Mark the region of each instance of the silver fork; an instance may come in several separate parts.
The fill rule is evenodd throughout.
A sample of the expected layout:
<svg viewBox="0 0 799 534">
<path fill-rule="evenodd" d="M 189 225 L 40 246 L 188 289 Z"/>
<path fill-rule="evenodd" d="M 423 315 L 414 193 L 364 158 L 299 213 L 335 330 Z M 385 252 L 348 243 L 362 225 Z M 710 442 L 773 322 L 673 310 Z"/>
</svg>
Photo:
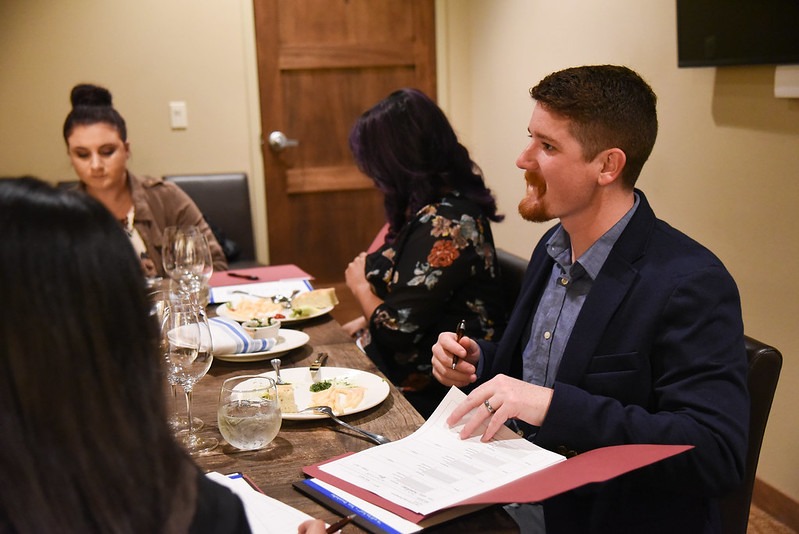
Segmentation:
<svg viewBox="0 0 799 534">
<path fill-rule="evenodd" d="M 295 288 L 289 296 L 277 294 L 272 297 L 272 301 L 275 303 L 282 303 L 283 307 L 288 309 L 292 307 L 292 303 L 294 298 L 299 294 L 300 290 Z"/>
<path fill-rule="evenodd" d="M 256 294 L 241 290 L 232 290 L 231 293 L 237 294 L 241 294 L 261 299 L 267 300 L 271 298 L 272 297 L 268 297 Z"/>
<path fill-rule="evenodd" d="M 284 385 L 288 383 L 282 379 L 280 375 L 280 371 L 281 359 L 277 358 L 271 359 L 271 364 L 275 370 L 276 378 L 275 382 L 279 385 Z"/>
<path fill-rule="evenodd" d="M 310 411 L 325 414 L 339 424 L 363 435 L 379 445 L 389 443 L 391 440 L 379 434 L 373 433 L 351 425 L 340 419 L 335 415 L 330 406 L 311 406 L 302 410 L 302 412 L 306 412 Z"/>
<path fill-rule="evenodd" d="M 286 295 L 278 294 L 268 297 L 241 290 L 232 290 L 231 293 L 237 294 L 241 294 L 265 300 L 270 300 L 274 303 L 281 303 L 284 308 L 291 308 L 292 302 L 294 298 L 301 291 L 298 289 L 294 289 L 290 295 Z"/>
</svg>

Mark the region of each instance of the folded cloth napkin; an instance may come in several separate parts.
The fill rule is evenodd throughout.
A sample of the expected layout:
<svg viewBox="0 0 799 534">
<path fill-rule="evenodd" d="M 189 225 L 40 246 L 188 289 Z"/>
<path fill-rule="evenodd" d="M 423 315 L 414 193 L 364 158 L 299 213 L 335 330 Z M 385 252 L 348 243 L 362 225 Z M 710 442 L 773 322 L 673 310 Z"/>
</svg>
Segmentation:
<svg viewBox="0 0 799 534">
<path fill-rule="evenodd" d="M 219 317 L 215 317 L 208 320 L 210 328 L 214 354 L 232 354 L 256 352 L 261 352 L 271 350 L 277 344 L 277 339 L 253 339 L 243 328 L 238 322 L 230 319 Z"/>
</svg>

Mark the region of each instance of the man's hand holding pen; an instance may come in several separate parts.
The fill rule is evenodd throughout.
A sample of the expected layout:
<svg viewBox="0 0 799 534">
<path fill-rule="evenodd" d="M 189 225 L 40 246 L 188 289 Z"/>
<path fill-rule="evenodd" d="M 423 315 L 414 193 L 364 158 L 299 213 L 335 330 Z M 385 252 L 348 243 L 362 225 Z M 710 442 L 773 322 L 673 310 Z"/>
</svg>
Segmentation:
<svg viewBox="0 0 799 534">
<path fill-rule="evenodd" d="M 449 332 L 439 334 L 438 342 L 432 348 L 432 356 L 431 361 L 433 368 L 433 374 L 438 381 L 447 386 L 454 385 L 460 387 L 468 385 L 476 381 L 476 367 L 480 354 L 480 349 L 476 342 L 466 335 Z"/>
<path fill-rule="evenodd" d="M 458 324 L 455 332 L 456 336 L 456 341 L 460 342 L 465 333 L 465 326 L 466 328 L 465 320 L 461 320 Z M 456 369 L 457 364 L 459 360 L 458 356 L 454 355 L 452 357 L 452 362 L 451 369 Z"/>
</svg>

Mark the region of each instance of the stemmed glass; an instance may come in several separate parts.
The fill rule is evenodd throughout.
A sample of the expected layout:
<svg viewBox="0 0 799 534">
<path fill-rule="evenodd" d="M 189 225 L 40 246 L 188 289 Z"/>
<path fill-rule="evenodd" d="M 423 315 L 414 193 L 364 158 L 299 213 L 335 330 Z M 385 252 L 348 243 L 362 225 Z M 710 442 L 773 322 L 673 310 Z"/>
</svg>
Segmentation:
<svg viewBox="0 0 799 534">
<path fill-rule="evenodd" d="M 161 329 L 161 354 L 166 355 L 168 348 L 168 341 L 165 333 L 168 326 L 165 322 L 170 309 L 171 299 L 174 297 L 167 285 L 157 288 L 149 293 L 149 297 L 152 305 L 151 313 L 156 319 Z M 177 413 L 177 388 L 179 385 L 171 372 L 167 372 L 167 381 L 169 385 L 172 401 L 172 413 L 169 418 L 168 422 L 170 427 L 176 434 L 181 431 L 186 431 L 189 427 L 188 421 L 186 417 Z M 195 416 L 192 420 L 195 431 L 199 430 L 204 426 L 204 422 L 199 418 Z"/>
<path fill-rule="evenodd" d="M 192 392 L 194 384 L 206 374 L 210 367 L 213 359 L 210 329 L 206 317 L 199 306 L 184 294 L 178 294 L 171 299 L 162 330 L 162 344 L 170 383 L 181 386 L 185 395 L 188 426 L 188 430 L 179 434 L 182 443 L 191 454 L 196 454 L 216 448 L 218 441 L 214 438 L 204 438 L 197 436 L 192 414 Z"/>
<path fill-rule="evenodd" d="M 180 227 L 171 226 L 164 229 L 162 256 L 162 260 L 165 273 L 177 283 L 178 291 L 191 295 L 204 305 L 205 298 L 201 296 L 202 291 L 207 288 L 207 284 L 213 272 L 213 264 L 209 245 L 205 236 L 199 228 L 194 226 Z"/>
</svg>

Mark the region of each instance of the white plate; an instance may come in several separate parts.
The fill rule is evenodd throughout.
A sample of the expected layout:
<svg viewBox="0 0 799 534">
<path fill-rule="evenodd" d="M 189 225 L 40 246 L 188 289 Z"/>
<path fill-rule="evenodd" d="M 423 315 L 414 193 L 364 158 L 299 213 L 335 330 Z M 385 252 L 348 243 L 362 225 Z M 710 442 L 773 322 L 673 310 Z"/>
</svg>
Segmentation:
<svg viewBox="0 0 799 534">
<path fill-rule="evenodd" d="M 280 329 L 278 333 L 277 343 L 272 349 L 267 351 L 243 353 L 231 354 L 214 354 L 214 358 L 225 361 L 236 362 L 251 362 L 269 359 L 286 352 L 304 345 L 309 341 L 309 335 L 301 331 L 286 329 Z"/>
<path fill-rule="evenodd" d="M 294 318 L 290 317 L 291 313 L 290 308 L 284 311 L 285 318 L 280 318 L 281 323 L 293 323 L 307 320 L 318 317 L 330 312 L 335 306 L 327 306 L 329 307 L 318 308 L 308 316 L 296 317 Z M 216 312 L 219 316 L 242 322 L 249 320 L 251 317 L 244 318 L 240 315 L 229 309 L 226 304 L 223 303 L 217 307 Z"/>
<path fill-rule="evenodd" d="M 376 375 L 365 371 L 347 368 L 327 367 L 321 367 L 319 380 L 344 379 L 352 385 L 364 387 L 366 391 L 362 400 L 356 407 L 345 410 L 341 415 L 347 415 L 357 413 L 373 407 L 379 404 L 389 395 L 389 385 L 384 379 Z M 294 385 L 294 395 L 298 410 L 302 410 L 310 405 L 311 397 L 310 386 L 313 382 L 309 367 L 281 368 L 281 379 Z M 290 420 L 301 420 L 324 419 L 328 416 L 313 413 L 283 413 L 283 419 Z M 275 371 L 260 374 L 275 379 Z"/>
</svg>

